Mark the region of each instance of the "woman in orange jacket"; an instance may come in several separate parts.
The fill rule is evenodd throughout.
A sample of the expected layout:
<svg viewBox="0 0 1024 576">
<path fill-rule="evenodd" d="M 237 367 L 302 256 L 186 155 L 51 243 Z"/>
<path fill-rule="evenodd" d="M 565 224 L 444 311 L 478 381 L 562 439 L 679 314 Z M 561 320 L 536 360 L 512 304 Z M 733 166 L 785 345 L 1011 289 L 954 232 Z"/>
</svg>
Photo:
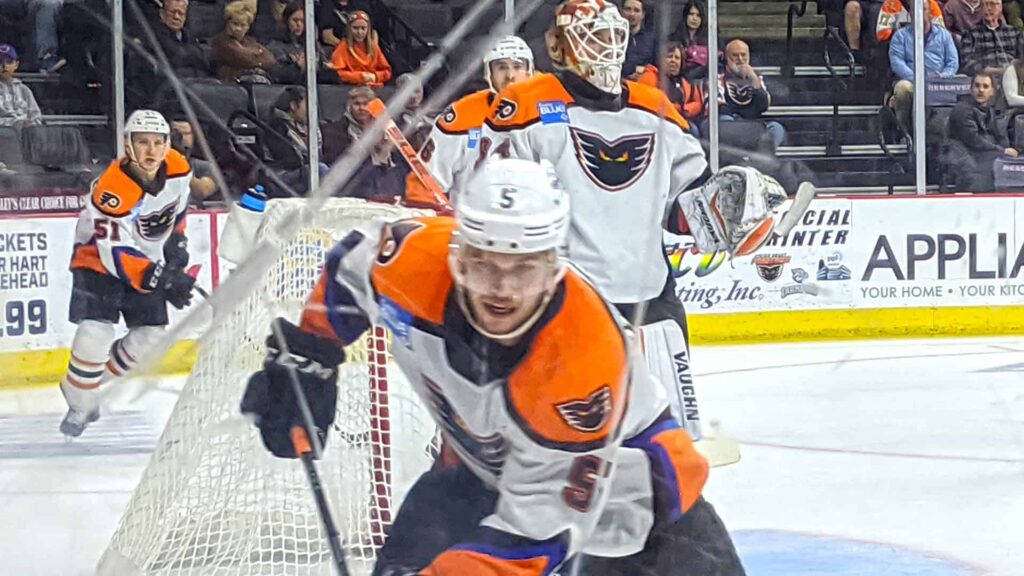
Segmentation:
<svg viewBox="0 0 1024 576">
<path fill-rule="evenodd" d="M 365 11 L 355 11 L 351 16 L 344 39 L 337 45 L 332 56 L 332 68 L 336 70 L 342 81 L 347 84 L 362 85 L 377 87 L 384 85 L 391 79 L 392 69 L 379 46 L 377 32 L 371 28 L 369 16 Z"/>
<path fill-rule="evenodd" d="M 700 87 L 689 82 L 682 74 L 683 48 L 681 43 L 673 41 L 666 44 L 663 51 L 661 63 L 665 70 L 666 78 L 666 85 L 661 87 L 679 112 L 689 122 L 691 134 L 699 138 L 699 130 L 697 126 L 704 113 L 703 95 Z M 643 84 L 659 87 L 659 68 L 649 64 L 637 81 Z"/>
</svg>

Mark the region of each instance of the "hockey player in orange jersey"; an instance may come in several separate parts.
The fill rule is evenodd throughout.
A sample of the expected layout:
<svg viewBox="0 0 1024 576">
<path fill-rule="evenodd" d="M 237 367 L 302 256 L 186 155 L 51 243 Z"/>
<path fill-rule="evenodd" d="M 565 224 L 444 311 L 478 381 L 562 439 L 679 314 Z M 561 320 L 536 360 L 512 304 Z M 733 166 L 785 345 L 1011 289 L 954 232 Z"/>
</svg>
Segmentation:
<svg viewBox="0 0 1024 576">
<path fill-rule="evenodd" d="M 668 409 L 664 389 L 648 374 L 632 328 L 564 258 L 571 202 L 547 165 L 511 159 L 489 162 L 460 193 L 454 217 L 416 218 L 369 226 L 351 233 L 332 250 L 297 327 L 284 319 L 275 320 L 263 368 L 249 379 L 241 410 L 254 417 L 266 447 L 280 457 L 295 457 L 289 431 L 303 422 L 293 391 L 293 377 L 308 399 L 319 437 L 325 441 L 336 412 L 338 366 L 345 358 L 343 347 L 355 341 L 373 322 L 386 324 L 393 334 L 392 355 L 440 428 L 457 462 L 425 472 L 406 496 L 376 562 L 375 576 L 547 576 L 564 569 L 573 557 L 586 553 L 593 560 L 580 574 L 600 576 L 649 574 L 655 576 L 739 575 L 743 573 L 729 535 L 701 493 L 709 467 Z"/>
<path fill-rule="evenodd" d="M 520 37 L 508 36 L 501 40 L 485 55 L 483 62 L 488 88 L 465 96 L 448 106 L 437 119 L 428 139 L 420 151 L 420 156 L 444 192 L 455 189 L 476 159 L 476 149 L 482 126 L 496 94 L 515 83 L 529 78 L 534 73 L 534 59 L 531 49 Z"/>
<path fill-rule="evenodd" d="M 591 278 L 603 295 L 640 327 L 649 366 L 667 388 L 673 409 L 695 441 L 703 437 L 690 368 L 686 316 L 664 255 L 663 230 L 692 236 L 702 253 L 725 251 L 737 256 L 752 253 L 768 238 L 776 220 L 775 208 L 787 198 L 780 184 L 750 168 L 728 167 L 711 176 L 701 143 L 689 133 L 687 122 L 658 88 L 621 79 L 630 25 L 607 0 L 568 0 L 558 7 L 546 40 L 556 73 L 538 75 L 505 89 L 495 100 L 481 136 L 480 157 L 509 157 L 550 161 L 574 200 L 568 258 Z"/>
<path fill-rule="evenodd" d="M 59 428 L 66 436 L 79 436 L 89 424 L 99 417 L 98 389 L 103 382 L 132 368 L 146 349 L 159 337 L 168 321 L 166 303 L 181 309 L 189 304 L 194 279 L 183 271 L 189 260 L 185 230 L 191 171 L 186 159 L 170 147 L 170 127 L 162 115 L 152 110 L 137 110 L 127 119 L 125 127 L 125 160 L 114 160 L 92 187 L 88 203 L 79 216 L 71 265 L 73 280 L 69 317 L 78 326 L 71 347 L 71 358 L 60 388 L 70 408 Z M 128 328 L 128 334 L 115 341 L 115 326 L 122 317 Z"/>
</svg>

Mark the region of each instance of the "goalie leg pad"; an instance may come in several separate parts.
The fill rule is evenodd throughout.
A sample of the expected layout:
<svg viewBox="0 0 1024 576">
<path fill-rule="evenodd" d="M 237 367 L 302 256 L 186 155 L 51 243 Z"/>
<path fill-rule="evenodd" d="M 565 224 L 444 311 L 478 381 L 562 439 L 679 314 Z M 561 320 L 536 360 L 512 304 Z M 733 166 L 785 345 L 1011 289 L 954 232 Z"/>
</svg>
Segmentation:
<svg viewBox="0 0 1024 576">
<path fill-rule="evenodd" d="M 647 365 L 651 373 L 666 388 L 672 413 L 683 425 L 694 441 L 700 440 L 702 436 L 700 417 L 696 394 L 694 388 L 687 343 L 682 328 L 676 321 L 669 319 L 655 322 L 640 327 L 642 345 Z"/>
<path fill-rule="evenodd" d="M 85 413 L 97 412 L 99 403 L 98 390 L 104 375 L 104 366 L 108 360 L 108 350 L 115 337 L 115 329 L 113 324 L 94 320 L 83 320 L 79 324 L 72 342 L 70 359 L 67 371 L 60 384 L 60 388 L 70 408 Z"/>
</svg>

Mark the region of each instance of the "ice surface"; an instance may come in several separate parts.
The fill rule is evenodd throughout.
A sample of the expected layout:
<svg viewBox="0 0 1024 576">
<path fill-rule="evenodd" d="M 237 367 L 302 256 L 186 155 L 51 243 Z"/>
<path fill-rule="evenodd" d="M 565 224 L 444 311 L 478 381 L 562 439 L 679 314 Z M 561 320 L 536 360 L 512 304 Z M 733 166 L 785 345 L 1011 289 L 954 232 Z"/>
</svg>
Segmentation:
<svg viewBox="0 0 1024 576">
<path fill-rule="evenodd" d="M 891 575 L 958 576 L 966 574 L 1024 575 L 1024 338 L 856 342 L 696 348 L 692 353 L 704 420 L 719 420 L 724 432 L 740 441 L 744 458 L 739 464 L 713 470 L 706 494 L 733 531 L 751 576 L 836 575 Z M 65 408 L 57 388 L 0 393 L 0 574 L 90 576 L 111 536 L 176 397 L 161 391 L 129 404 L 123 395 L 114 409 L 73 443 L 65 444 L 56 429 Z M 162 382 L 160 389 L 173 390 L 183 379 Z"/>
</svg>

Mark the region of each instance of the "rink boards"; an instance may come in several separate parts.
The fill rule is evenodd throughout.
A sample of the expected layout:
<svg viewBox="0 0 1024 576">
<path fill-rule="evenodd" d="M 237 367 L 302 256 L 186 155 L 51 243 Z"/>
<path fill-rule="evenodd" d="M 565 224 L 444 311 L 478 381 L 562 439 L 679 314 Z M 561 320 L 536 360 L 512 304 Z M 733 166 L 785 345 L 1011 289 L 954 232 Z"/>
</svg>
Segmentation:
<svg viewBox="0 0 1024 576">
<path fill-rule="evenodd" d="M 942 335 L 992 335 L 1021 333 L 1024 321 L 1024 197 L 1012 195 L 940 196 L 896 198 L 819 198 L 788 237 L 774 237 L 755 255 L 730 260 L 726 254 L 696 254 L 688 238 L 665 235 L 666 251 L 679 296 L 688 310 L 693 340 L 704 343 L 721 343 Z M 0 380 L 0 388 L 54 384 L 64 370 L 74 326 L 66 320 L 72 278 L 67 268 L 72 248 L 76 213 L 0 217 Z M 189 215 L 190 267 L 203 287 L 216 288 L 228 272 L 215 253 L 226 213 L 196 210 Z M 185 371 L 195 358 L 190 338 L 170 353 L 161 370 Z M 198 297 L 192 306 L 203 306 Z"/>
</svg>

